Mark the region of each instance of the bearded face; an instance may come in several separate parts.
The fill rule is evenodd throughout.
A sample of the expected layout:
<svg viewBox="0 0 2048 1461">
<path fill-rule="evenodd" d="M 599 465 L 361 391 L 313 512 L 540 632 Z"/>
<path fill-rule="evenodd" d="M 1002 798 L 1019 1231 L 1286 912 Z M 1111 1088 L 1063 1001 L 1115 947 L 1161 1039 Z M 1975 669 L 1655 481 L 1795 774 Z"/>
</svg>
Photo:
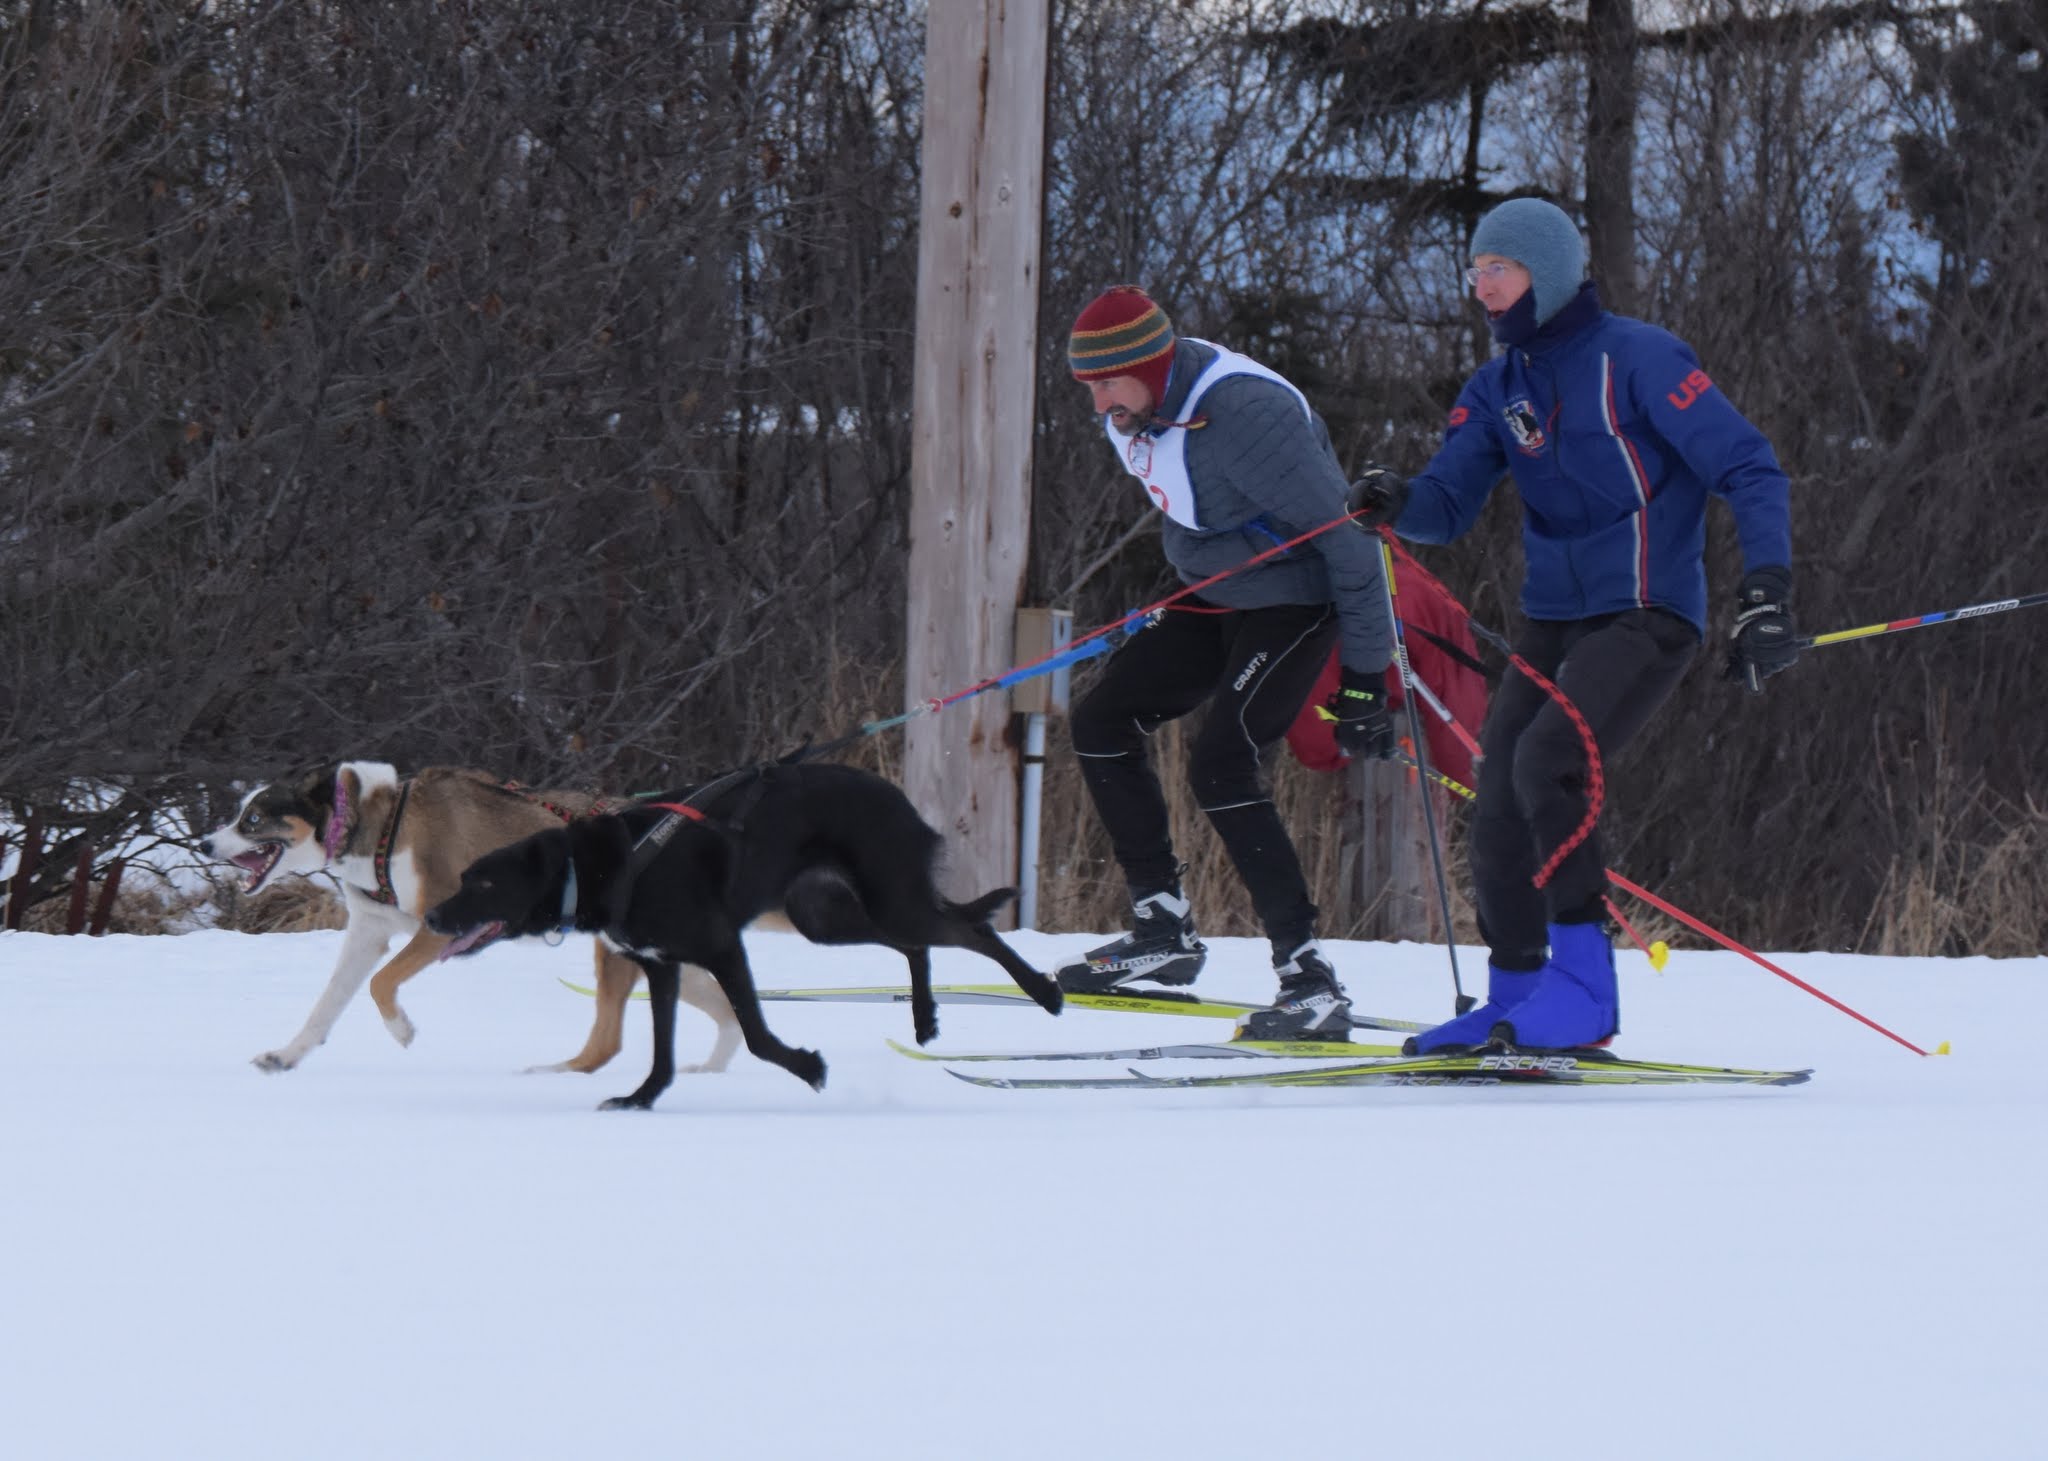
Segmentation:
<svg viewBox="0 0 2048 1461">
<path fill-rule="evenodd" d="M 1090 393 L 1092 407 L 1095 413 L 1106 418 L 1113 430 L 1126 437 L 1135 435 L 1150 421 L 1157 403 L 1146 385 L 1134 376 L 1117 376 L 1104 380 L 1084 382 Z"/>
</svg>

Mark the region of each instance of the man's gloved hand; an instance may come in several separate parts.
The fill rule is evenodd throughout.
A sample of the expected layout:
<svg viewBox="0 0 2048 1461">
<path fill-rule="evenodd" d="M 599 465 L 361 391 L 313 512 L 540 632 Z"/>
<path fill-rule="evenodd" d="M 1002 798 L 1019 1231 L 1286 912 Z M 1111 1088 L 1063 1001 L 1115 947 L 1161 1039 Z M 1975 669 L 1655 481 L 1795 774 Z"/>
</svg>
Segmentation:
<svg viewBox="0 0 2048 1461">
<path fill-rule="evenodd" d="M 1746 683 L 1752 692 L 1760 692 L 1763 680 L 1792 666 L 1799 652 L 1789 601 L 1791 578 L 1789 567 L 1769 566 L 1752 570 L 1743 578 L 1739 594 L 1739 611 L 1732 630 L 1724 679 Z"/>
<path fill-rule="evenodd" d="M 1387 759 L 1396 753 L 1396 736 L 1381 672 L 1360 672 L 1344 666 L 1340 672 L 1340 684 L 1325 705 L 1334 722 L 1334 738 L 1339 749 L 1352 759 Z"/>
<path fill-rule="evenodd" d="M 1405 478 L 1387 468 L 1370 464 L 1358 479 L 1349 485 L 1347 505 L 1355 523 L 1369 531 L 1395 523 L 1409 498 L 1409 487 Z"/>
</svg>

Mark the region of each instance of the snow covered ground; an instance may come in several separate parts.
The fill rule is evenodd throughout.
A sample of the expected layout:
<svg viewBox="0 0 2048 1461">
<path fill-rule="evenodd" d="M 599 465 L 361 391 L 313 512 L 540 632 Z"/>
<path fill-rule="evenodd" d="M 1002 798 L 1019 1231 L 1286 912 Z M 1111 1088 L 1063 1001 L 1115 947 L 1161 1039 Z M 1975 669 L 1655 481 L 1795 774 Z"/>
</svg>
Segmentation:
<svg viewBox="0 0 2048 1461">
<path fill-rule="evenodd" d="M 771 1004 L 771 1025 L 831 1062 L 823 1095 L 742 1054 L 726 1076 L 682 1077 L 653 1114 L 595 1112 L 645 1073 L 645 1005 L 635 1004 L 623 1057 L 595 1077 L 515 1073 L 578 1049 L 592 1008 L 556 977 L 588 978 L 587 944 L 506 946 L 426 972 L 406 990 L 420 1039 L 396 1048 L 364 996 L 298 1071 L 265 1077 L 247 1063 L 294 1033 L 326 977 L 339 934 L 149 938 L 0 937 L 0 1453 L 13 1458 L 718 1457 L 1211 1457 L 1491 1453 L 1681 1457 L 2024 1457 L 2045 1455 L 2041 1148 L 2048 1084 L 2031 1058 L 2048 1005 L 2048 963 L 1787 956 L 1791 970 L 1946 1058 L 1921 1059 L 1733 955 L 1678 953 L 1661 976 L 1624 954 L 1625 1054 L 1818 1070 L 1801 1088 L 1042 1092 L 980 1091 L 883 1045 L 910 1036 L 905 1008 Z M 939 1048 L 1090 1048 L 1219 1035 L 1208 1020 L 945 1006 Z M 1449 1006 L 1442 950 L 1343 943 L 1331 949 L 1361 1009 L 1428 1019 Z M 763 985 L 901 982 L 899 959 L 768 935 L 753 940 Z M 1218 939 L 1201 988 L 1216 998 L 1269 998 L 1263 945 Z M 1043 967 L 1093 940 L 1021 934 L 1016 945 Z M 999 979 L 981 960 L 939 954 L 942 980 Z M 683 1011 L 683 1059 L 708 1046 L 708 1024 Z"/>
</svg>

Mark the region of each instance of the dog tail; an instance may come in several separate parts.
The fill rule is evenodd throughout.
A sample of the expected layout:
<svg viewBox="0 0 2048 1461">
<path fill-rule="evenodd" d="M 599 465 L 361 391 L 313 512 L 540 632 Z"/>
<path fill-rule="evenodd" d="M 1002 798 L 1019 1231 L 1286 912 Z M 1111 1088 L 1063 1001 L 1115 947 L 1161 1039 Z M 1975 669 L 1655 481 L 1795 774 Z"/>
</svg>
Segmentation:
<svg viewBox="0 0 2048 1461">
<path fill-rule="evenodd" d="M 948 903 L 948 911 L 960 917 L 971 925 L 979 926 L 988 923 L 996 912 L 1017 897 L 1018 890 L 1013 887 L 1004 887 L 993 891 L 971 902 L 963 904 Z"/>
</svg>

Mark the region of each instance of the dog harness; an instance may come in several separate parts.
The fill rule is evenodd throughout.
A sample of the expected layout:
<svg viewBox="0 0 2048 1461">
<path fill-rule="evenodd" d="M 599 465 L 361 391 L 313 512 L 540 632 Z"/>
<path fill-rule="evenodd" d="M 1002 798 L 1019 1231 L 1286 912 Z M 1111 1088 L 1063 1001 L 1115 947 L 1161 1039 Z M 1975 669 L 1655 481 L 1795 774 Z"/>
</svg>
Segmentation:
<svg viewBox="0 0 2048 1461">
<path fill-rule="evenodd" d="M 770 770 L 759 765 L 735 770 L 677 800 L 642 804 L 667 813 L 634 844 L 620 879 L 620 900 L 622 907 L 641 874 L 687 820 L 713 826 L 712 819 L 694 803 L 711 798 L 746 780 L 753 783 L 732 813 L 719 824 L 736 836 L 761 793 Z"/>
<path fill-rule="evenodd" d="M 413 781 L 409 778 L 400 783 L 394 812 L 380 835 L 372 856 L 372 866 L 376 887 L 371 895 L 378 901 L 395 907 L 399 900 L 391 879 L 390 870 L 391 851 L 396 832 L 404 815 Z"/>
<path fill-rule="evenodd" d="M 397 907 L 399 899 L 390 875 L 391 849 L 404 814 L 413 782 L 409 778 L 399 783 L 396 805 L 372 853 L 372 869 L 375 886 L 367 892 L 375 901 Z M 332 863 L 345 853 L 352 831 L 348 820 L 351 809 L 345 783 L 338 774 L 334 785 L 333 810 L 323 836 L 323 846 L 327 862 Z"/>
<path fill-rule="evenodd" d="M 685 818 L 701 822 L 708 822 L 708 818 L 704 812 L 686 802 L 653 802 L 644 804 L 651 808 L 677 814 Z"/>
</svg>

